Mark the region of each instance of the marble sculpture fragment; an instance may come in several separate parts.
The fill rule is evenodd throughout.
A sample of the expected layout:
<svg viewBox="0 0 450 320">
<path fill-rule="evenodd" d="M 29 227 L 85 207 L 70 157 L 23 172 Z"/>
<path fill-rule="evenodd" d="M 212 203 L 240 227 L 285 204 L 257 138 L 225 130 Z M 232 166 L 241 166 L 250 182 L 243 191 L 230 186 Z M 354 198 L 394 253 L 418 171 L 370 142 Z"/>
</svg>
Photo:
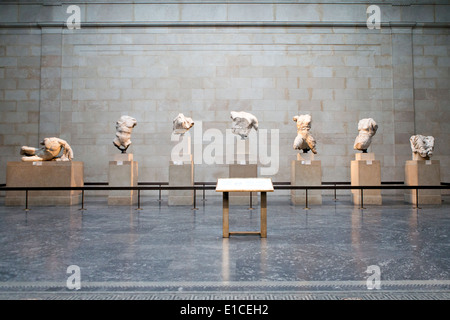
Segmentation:
<svg viewBox="0 0 450 320">
<path fill-rule="evenodd" d="M 194 124 L 194 120 L 193 122 L 192 118 L 186 117 L 181 113 L 179 113 L 173 120 L 173 133 L 175 134 L 184 135 Z"/>
<path fill-rule="evenodd" d="M 359 133 L 355 140 L 354 145 L 354 149 L 362 151 L 363 153 L 367 153 L 367 150 L 371 143 L 372 139 L 372 137 L 376 134 L 378 127 L 377 123 L 371 118 L 364 118 L 366 119 L 361 119 L 358 124 L 358 129 Z"/>
<path fill-rule="evenodd" d="M 73 158 L 73 151 L 69 144 L 64 140 L 59 138 L 53 137 L 45 138 L 40 144 L 44 146 L 40 148 L 29 147 L 27 146 L 22 146 L 20 154 L 23 155 L 22 161 L 71 161 Z"/>
<path fill-rule="evenodd" d="M 433 136 L 414 135 L 410 137 L 410 139 L 411 147 L 413 155 L 416 154 L 420 155 L 424 160 L 429 160 L 430 158 L 433 154 L 434 146 L 434 142 L 435 140 Z"/>
<path fill-rule="evenodd" d="M 250 132 L 253 127 L 257 132 L 258 128 L 258 122 L 257 118 L 253 115 L 247 112 L 243 112 L 231 111 L 231 118 L 233 122 L 232 133 L 240 136 L 242 140 L 247 139 Z"/>
<path fill-rule="evenodd" d="M 294 116 L 293 119 L 297 124 L 297 136 L 294 141 L 293 149 L 298 150 L 302 150 L 305 154 L 310 150 L 315 154 L 317 153 L 316 148 L 316 141 L 310 132 L 311 126 L 312 118 L 309 114 L 305 115 Z"/>
<path fill-rule="evenodd" d="M 136 119 L 132 117 L 124 115 L 119 118 L 116 123 L 116 137 L 113 141 L 114 146 L 118 148 L 122 153 L 126 153 L 127 150 L 132 143 L 131 138 L 132 129 L 137 125 Z"/>
</svg>

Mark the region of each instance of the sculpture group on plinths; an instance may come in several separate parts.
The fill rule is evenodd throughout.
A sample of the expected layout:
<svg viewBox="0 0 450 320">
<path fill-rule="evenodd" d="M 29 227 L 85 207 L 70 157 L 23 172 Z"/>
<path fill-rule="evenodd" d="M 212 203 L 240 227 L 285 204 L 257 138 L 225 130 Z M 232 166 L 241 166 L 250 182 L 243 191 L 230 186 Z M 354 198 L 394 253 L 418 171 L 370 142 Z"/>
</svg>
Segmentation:
<svg viewBox="0 0 450 320">
<path fill-rule="evenodd" d="M 49 167 L 43 175 L 56 186 L 55 181 L 63 181 L 66 176 L 71 178 L 59 186 L 76 186 L 83 185 L 83 166 L 72 162 L 74 155 L 72 148 L 67 141 L 56 137 L 47 137 L 40 143 L 43 147 L 37 148 L 22 145 L 20 152 L 22 167 L 8 162 L 7 186 L 31 186 L 27 181 L 42 181 L 36 174 L 36 170 L 29 171 L 31 166 Z M 322 175 L 320 161 L 314 160 L 314 156 L 317 152 L 317 143 L 311 132 L 312 118 L 310 114 L 294 115 L 293 119 L 297 128 L 297 134 L 293 143 L 293 149 L 298 151 L 297 159 L 291 162 L 291 185 L 321 185 Z M 365 118 L 358 121 L 358 133 L 352 148 L 360 152 L 355 153 L 355 160 L 351 160 L 351 186 L 381 186 L 381 174 L 380 161 L 376 160 L 373 152 L 367 152 L 379 127 L 373 118 Z M 409 138 L 412 154 L 412 160 L 407 161 L 405 167 L 405 185 L 440 185 L 440 165 L 438 160 L 431 160 L 434 150 L 435 141 L 434 136 L 414 135 Z M 109 182 L 111 186 L 137 185 L 137 162 L 133 161 L 133 154 L 126 153 L 131 144 L 131 134 L 137 123 L 137 119 L 124 114 L 115 123 L 116 130 L 113 145 L 120 151 L 110 163 Z M 172 134 L 183 140 L 188 142 L 188 148 L 179 150 L 187 151 L 190 161 L 178 163 L 171 162 L 169 169 L 169 185 L 183 186 L 194 185 L 194 169 L 191 152 L 190 134 L 185 135 L 194 125 L 193 119 L 180 113 L 172 120 Z M 256 132 L 259 126 L 257 117 L 245 111 L 231 111 L 232 133 L 239 137 L 244 148 L 237 148 L 236 156 L 241 153 L 248 156 L 249 139 L 253 128 Z M 416 203 L 441 204 L 441 190 L 420 190 L 420 196 L 417 200 L 417 192 L 412 189 L 405 193 L 406 201 Z M 230 164 L 229 178 L 253 178 L 258 176 L 257 164 L 252 164 L 245 162 Z M 193 191 L 169 191 L 169 204 L 190 205 L 193 200 Z M 381 189 L 365 189 L 363 201 L 367 204 L 381 204 Z M 108 204 L 131 204 L 135 202 L 135 192 L 124 194 L 110 194 L 115 200 Z M 304 203 L 305 191 L 292 190 L 291 197 L 293 203 Z M 309 203 L 321 203 L 321 191 L 310 190 Z M 360 204 L 361 189 L 352 189 L 352 199 L 355 204 Z M 66 203 L 62 196 L 57 202 L 49 201 L 49 197 L 41 197 L 40 202 L 45 204 Z M 68 168 L 62 175 L 56 167 L 63 167 L 65 162 Z M 10 204 L 17 200 L 7 195 L 5 203 Z M 74 176 L 70 170 L 76 165 L 76 172 Z M 69 197 L 71 202 L 74 194 L 70 193 Z M 244 195 L 243 200 L 247 202 L 248 196 Z"/>
<path fill-rule="evenodd" d="M 301 151 L 297 155 L 297 159 L 291 161 L 291 185 L 297 186 L 316 185 L 321 185 L 322 179 L 321 160 L 314 160 L 314 155 L 317 154 L 316 143 L 316 139 L 311 135 L 312 117 L 308 114 L 298 115 L 293 117 L 293 121 L 296 122 L 297 130 L 297 135 L 293 144 L 293 149 Z M 292 204 L 306 204 L 306 190 L 297 190 L 291 189 L 291 200 Z M 311 190 L 308 194 L 308 204 L 322 204 L 322 190 Z M 309 151 L 311 151 L 313 155 L 307 156 Z"/>
</svg>

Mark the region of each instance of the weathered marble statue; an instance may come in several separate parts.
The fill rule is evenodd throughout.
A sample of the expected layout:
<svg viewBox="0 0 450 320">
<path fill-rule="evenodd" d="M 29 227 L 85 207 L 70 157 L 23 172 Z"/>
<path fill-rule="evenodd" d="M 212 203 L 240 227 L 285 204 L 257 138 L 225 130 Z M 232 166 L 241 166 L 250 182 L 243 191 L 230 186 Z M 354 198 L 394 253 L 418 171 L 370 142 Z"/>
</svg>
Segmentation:
<svg viewBox="0 0 450 320">
<path fill-rule="evenodd" d="M 173 119 L 173 133 L 175 134 L 184 135 L 194 124 L 194 120 L 193 122 L 192 118 L 186 117 L 181 113 L 179 113 L 178 116 Z"/>
<path fill-rule="evenodd" d="M 44 147 L 38 148 L 23 146 L 21 150 L 20 154 L 24 156 L 21 161 L 71 161 L 73 158 L 73 153 L 72 149 L 68 143 L 64 140 L 54 137 L 49 138 L 45 138 L 40 144 Z M 61 151 L 63 153 L 60 155 Z"/>
<path fill-rule="evenodd" d="M 119 120 L 116 123 L 116 137 L 113 141 L 114 146 L 118 148 L 124 154 L 128 148 L 132 143 L 130 139 L 132 130 L 137 124 L 136 119 L 129 116 L 121 116 Z"/>
<path fill-rule="evenodd" d="M 435 140 L 433 136 L 414 135 L 410 137 L 411 148 L 413 153 L 413 158 L 417 158 L 418 157 L 414 155 L 418 155 L 424 160 L 429 160 L 433 153 L 434 147 L 434 140 Z"/>
<path fill-rule="evenodd" d="M 354 147 L 355 150 L 359 150 L 363 152 L 363 153 L 367 153 L 367 150 L 371 143 L 372 137 L 376 134 L 378 127 L 377 123 L 371 118 L 364 118 L 366 119 L 361 119 L 358 124 L 358 129 L 359 133 L 355 140 Z"/>
<path fill-rule="evenodd" d="M 257 132 L 258 128 L 258 122 L 257 118 L 253 115 L 249 113 L 245 112 L 241 112 L 231 111 L 231 118 L 233 122 L 232 133 L 240 136 L 242 140 L 247 139 L 250 132 L 253 127 Z"/>
<path fill-rule="evenodd" d="M 303 150 L 303 153 L 307 153 L 310 149 L 315 155 L 317 153 L 316 148 L 316 141 L 310 133 L 312 119 L 310 115 L 300 115 L 292 118 L 297 124 L 297 136 L 294 141 L 293 149 L 298 150 Z"/>
</svg>

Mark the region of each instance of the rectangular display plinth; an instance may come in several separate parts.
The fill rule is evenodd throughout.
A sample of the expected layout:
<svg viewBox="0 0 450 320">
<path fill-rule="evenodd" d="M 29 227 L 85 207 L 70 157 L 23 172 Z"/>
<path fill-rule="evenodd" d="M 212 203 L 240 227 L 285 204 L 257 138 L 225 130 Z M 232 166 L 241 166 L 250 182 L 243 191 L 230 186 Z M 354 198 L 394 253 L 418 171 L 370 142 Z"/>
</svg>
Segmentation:
<svg viewBox="0 0 450 320">
<path fill-rule="evenodd" d="M 380 161 L 375 159 L 374 153 L 359 153 L 355 155 L 355 160 L 351 160 L 351 186 L 381 186 L 381 170 Z M 382 203 L 381 189 L 365 189 L 363 192 L 363 203 L 366 204 L 381 205 Z M 352 189 L 352 200 L 355 205 L 361 205 L 361 191 L 358 189 Z"/>
<path fill-rule="evenodd" d="M 405 185 L 412 186 L 422 185 L 420 186 L 441 185 L 440 170 L 440 160 L 408 160 L 405 165 Z M 441 190 L 439 189 L 418 189 L 419 199 L 419 204 L 442 204 Z M 406 190 L 405 195 L 405 202 L 417 205 L 416 189 L 412 190 Z"/>
<path fill-rule="evenodd" d="M 84 184 L 84 171 L 83 162 L 75 161 L 41 161 L 37 162 L 7 162 L 6 187 L 82 187 Z M 32 206 L 65 205 L 74 205 L 81 202 L 81 190 L 67 191 L 41 190 L 43 191 L 28 191 L 28 204 Z M 5 198 L 5 206 L 22 206 L 26 204 L 25 191 L 7 191 Z"/>
<path fill-rule="evenodd" d="M 119 187 L 138 186 L 138 162 L 125 160 L 128 159 L 133 159 L 132 154 L 121 154 L 113 159 L 123 159 L 116 161 L 109 161 L 109 168 L 108 179 L 110 187 Z M 137 190 L 110 190 L 108 198 L 108 205 L 134 205 L 137 201 Z"/>
<path fill-rule="evenodd" d="M 292 160 L 291 165 L 291 185 L 296 186 L 320 186 L 322 183 L 322 179 L 321 160 Z M 297 190 L 291 189 L 291 203 L 295 205 L 298 204 L 306 204 L 306 190 Z M 322 204 L 322 190 L 308 190 L 308 204 Z"/>
<path fill-rule="evenodd" d="M 258 178 L 258 168 L 257 164 L 248 164 L 250 163 L 243 164 L 235 163 L 229 165 L 229 178 Z M 234 193 L 230 194 L 229 201 L 230 205 L 250 205 L 250 192 L 240 192 L 238 193 Z M 255 192 L 252 193 L 251 205 L 258 205 L 259 201 L 258 200 L 258 194 Z"/>
<path fill-rule="evenodd" d="M 112 161 L 123 161 L 133 161 L 134 159 L 134 158 L 133 154 L 123 153 L 119 153 L 121 154 L 115 154 L 113 157 Z"/>
<path fill-rule="evenodd" d="M 172 162 L 169 165 L 169 186 L 194 186 L 194 166 L 193 161 L 188 162 L 186 161 L 180 164 L 176 164 Z M 168 205 L 172 206 L 193 205 L 194 190 L 169 190 L 168 201 Z"/>
</svg>

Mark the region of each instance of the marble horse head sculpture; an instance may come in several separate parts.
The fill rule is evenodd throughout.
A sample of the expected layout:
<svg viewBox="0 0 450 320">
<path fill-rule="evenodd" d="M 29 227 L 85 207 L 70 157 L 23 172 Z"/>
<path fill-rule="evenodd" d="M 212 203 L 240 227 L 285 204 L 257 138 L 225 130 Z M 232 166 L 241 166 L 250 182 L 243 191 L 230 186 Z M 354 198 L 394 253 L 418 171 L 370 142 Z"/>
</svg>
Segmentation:
<svg viewBox="0 0 450 320">
<path fill-rule="evenodd" d="M 258 122 L 257 118 L 253 115 L 247 112 L 243 112 L 231 111 L 231 118 L 233 122 L 232 133 L 240 136 L 242 140 L 247 139 L 250 132 L 253 127 L 257 132 L 258 128 Z"/>
<path fill-rule="evenodd" d="M 414 135 L 410 137 L 410 142 L 412 151 L 414 157 L 414 154 L 418 154 L 419 156 L 425 160 L 429 160 L 432 155 L 433 155 L 434 147 L 434 142 L 435 140 L 433 136 Z"/>
<path fill-rule="evenodd" d="M 132 117 L 124 115 L 119 118 L 116 123 L 116 137 L 113 141 L 114 146 L 118 148 L 122 153 L 126 153 L 127 150 L 132 143 L 131 138 L 132 129 L 137 125 L 136 119 Z"/>
<path fill-rule="evenodd" d="M 181 113 L 179 113 L 173 120 L 173 133 L 175 134 L 184 135 L 194 124 L 194 120 L 193 122 L 192 118 L 186 117 Z"/>
<path fill-rule="evenodd" d="M 69 144 L 64 140 L 59 138 L 53 137 L 46 138 L 40 143 L 44 147 L 38 148 L 23 146 L 21 149 L 22 161 L 71 161 L 73 158 L 73 151 Z"/>
<path fill-rule="evenodd" d="M 294 141 L 293 148 L 295 150 L 302 150 L 305 154 L 310 150 L 315 154 L 317 153 L 316 148 L 316 142 L 314 138 L 310 132 L 312 119 L 310 115 L 306 115 L 293 116 L 293 120 L 297 123 L 297 136 Z"/>
<path fill-rule="evenodd" d="M 372 137 L 376 134 L 378 127 L 377 123 L 371 118 L 364 118 L 366 119 L 361 119 L 358 124 L 358 129 L 359 133 L 355 140 L 354 145 L 354 149 L 362 151 L 363 153 L 367 153 L 367 150 L 371 143 L 372 139 Z"/>
</svg>

